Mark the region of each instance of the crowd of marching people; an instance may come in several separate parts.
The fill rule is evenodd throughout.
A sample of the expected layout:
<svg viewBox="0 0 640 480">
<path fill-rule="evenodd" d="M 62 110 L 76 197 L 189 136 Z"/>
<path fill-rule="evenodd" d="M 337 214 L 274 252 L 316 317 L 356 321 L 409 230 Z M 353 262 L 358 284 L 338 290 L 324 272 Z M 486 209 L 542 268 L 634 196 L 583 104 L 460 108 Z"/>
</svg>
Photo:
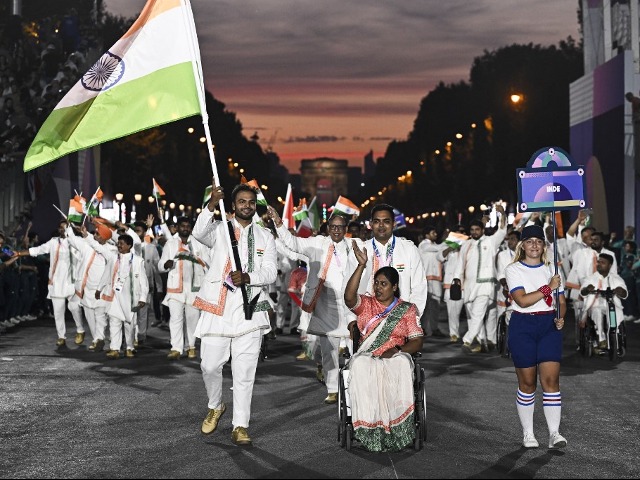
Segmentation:
<svg viewBox="0 0 640 480">
<path fill-rule="evenodd" d="M 169 331 L 168 361 L 199 358 L 210 404 L 201 432 L 211 434 L 226 410 L 221 391 L 222 367 L 231 357 L 233 377 L 233 442 L 241 446 L 252 443 L 248 430 L 255 369 L 265 341 L 287 331 L 300 337 L 301 353 L 291 361 L 315 361 L 316 375 L 328 391 L 324 404 L 337 404 L 340 355 L 350 344 L 356 323 L 370 355 L 384 359 L 421 351 L 424 339 L 447 340 L 471 355 L 495 350 L 497 320 L 500 315 L 547 315 L 560 329 L 564 322 L 553 308 L 552 290 L 568 298 L 577 322 L 604 306 L 594 293 L 609 286 L 616 292 L 621 320 L 637 321 L 636 271 L 640 273 L 633 228 L 626 228 L 622 239 L 593 230 L 587 211 L 580 211 L 574 223 L 554 241 L 554 227 L 548 214 L 522 215 L 510 226 L 502 204 L 494 205 L 497 222 L 491 227 L 488 215 L 441 232 L 432 226 L 424 227 L 419 243 L 404 237 L 396 227 L 394 207 L 384 204 L 375 205 L 365 223 L 355 214 L 335 210 L 318 231 L 307 237 L 288 227 L 270 206 L 258 216 L 256 188 L 243 182 L 227 197 L 215 184 L 209 202 L 195 222 L 185 216 L 168 225 L 163 211 L 131 224 L 111 222 L 97 215 L 62 219 L 51 239 L 41 244 L 35 227 L 28 223 L 10 234 L 0 233 L 0 327 L 4 333 L 38 318 L 54 318 L 57 348 L 67 348 L 67 319 L 74 321 L 73 342 L 109 359 L 132 358 L 146 341 L 150 326 L 161 326 Z M 385 418 L 391 431 L 371 429 L 380 419 L 380 408 L 360 399 L 361 413 L 355 423 L 357 437 L 372 450 L 394 450 L 407 445 L 406 410 Z M 524 446 L 537 446 L 530 427 L 536 374 L 526 369 L 541 362 L 559 362 L 554 355 L 545 360 L 518 357 L 517 351 L 513 358 L 520 383 L 517 404 L 525 435 Z M 527 279 L 539 265 L 553 264 L 539 293 L 527 291 L 529 279 L 518 280 L 513 265 L 524 265 Z M 545 389 L 545 405 L 560 406 L 558 385 Z M 221 222 L 215 212 L 223 198 L 231 206 L 228 223 Z M 556 434 L 549 447 L 567 445 L 557 431 L 560 408 L 552 409 Z M 367 367 L 382 379 L 392 370 Z M 522 352 L 515 333 L 512 348 Z M 553 347 L 545 346 L 542 351 L 557 351 L 557 338 Z M 396 430 L 392 442 L 384 435 Z M 601 348 L 605 332 L 599 331 Z"/>
</svg>

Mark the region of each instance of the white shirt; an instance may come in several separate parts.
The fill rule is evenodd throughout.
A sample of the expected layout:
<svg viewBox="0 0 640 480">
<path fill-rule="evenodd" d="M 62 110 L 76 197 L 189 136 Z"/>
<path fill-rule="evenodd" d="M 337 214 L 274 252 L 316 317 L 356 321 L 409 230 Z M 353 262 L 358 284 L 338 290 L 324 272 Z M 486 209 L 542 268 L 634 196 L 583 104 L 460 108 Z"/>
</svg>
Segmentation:
<svg viewBox="0 0 640 480">
<path fill-rule="evenodd" d="M 554 268 L 552 264 L 546 265 L 542 263 L 535 266 L 527 265 L 521 262 L 517 262 L 507 266 L 505 270 L 505 276 L 508 287 L 511 294 L 516 290 L 523 289 L 526 294 L 534 292 L 544 285 L 548 285 L 551 279 L 554 275 Z M 552 293 L 553 302 L 551 306 L 547 305 L 544 298 L 529 307 L 521 307 L 514 300 L 512 307 L 514 311 L 524 313 L 540 312 L 551 311 L 555 309 L 555 290 Z M 561 283 L 558 289 L 558 294 L 564 294 L 564 286 L 561 277 Z"/>
</svg>

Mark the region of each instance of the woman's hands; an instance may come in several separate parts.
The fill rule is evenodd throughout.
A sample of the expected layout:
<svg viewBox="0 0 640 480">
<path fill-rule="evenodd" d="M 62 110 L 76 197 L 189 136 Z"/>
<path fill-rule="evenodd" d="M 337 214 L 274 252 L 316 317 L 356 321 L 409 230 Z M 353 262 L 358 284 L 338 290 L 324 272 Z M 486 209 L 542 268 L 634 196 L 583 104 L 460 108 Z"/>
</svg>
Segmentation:
<svg viewBox="0 0 640 480">
<path fill-rule="evenodd" d="M 561 279 L 559 274 L 555 274 L 551 279 L 551 280 L 548 285 L 551 290 L 555 290 L 559 287 L 561 283 Z"/>
<path fill-rule="evenodd" d="M 352 247 L 354 251 L 354 254 L 358 262 L 359 266 L 365 266 L 368 260 L 366 246 L 365 248 L 364 246 L 362 250 L 360 250 L 355 240 L 353 240 L 352 243 Z"/>
</svg>

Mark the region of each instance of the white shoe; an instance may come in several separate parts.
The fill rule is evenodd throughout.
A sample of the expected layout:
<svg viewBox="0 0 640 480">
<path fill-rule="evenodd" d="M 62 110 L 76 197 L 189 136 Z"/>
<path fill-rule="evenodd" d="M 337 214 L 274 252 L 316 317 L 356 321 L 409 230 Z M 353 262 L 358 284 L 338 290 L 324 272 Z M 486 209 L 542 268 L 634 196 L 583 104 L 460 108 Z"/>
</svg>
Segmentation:
<svg viewBox="0 0 640 480">
<path fill-rule="evenodd" d="M 533 433 L 526 433 L 524 434 L 523 443 L 523 447 L 526 448 L 538 448 L 539 444 L 535 437 Z"/>
<path fill-rule="evenodd" d="M 29 321 L 32 321 L 37 319 L 37 316 L 29 314 L 24 317 Z"/>
<path fill-rule="evenodd" d="M 567 443 L 566 439 L 561 435 L 557 432 L 550 434 L 549 443 L 549 449 L 558 449 L 566 447 Z"/>
<path fill-rule="evenodd" d="M 16 325 L 20 323 L 20 321 L 17 317 L 13 317 L 7 321 L 11 322 L 14 325 Z"/>
<path fill-rule="evenodd" d="M 1 321 L 0 325 L 6 328 L 10 328 L 14 326 L 15 325 L 8 320 L 6 320 L 2 322 Z"/>
<path fill-rule="evenodd" d="M 634 319 L 633 323 L 638 324 L 640 324 L 640 318 L 639 318 L 635 320 Z"/>
</svg>

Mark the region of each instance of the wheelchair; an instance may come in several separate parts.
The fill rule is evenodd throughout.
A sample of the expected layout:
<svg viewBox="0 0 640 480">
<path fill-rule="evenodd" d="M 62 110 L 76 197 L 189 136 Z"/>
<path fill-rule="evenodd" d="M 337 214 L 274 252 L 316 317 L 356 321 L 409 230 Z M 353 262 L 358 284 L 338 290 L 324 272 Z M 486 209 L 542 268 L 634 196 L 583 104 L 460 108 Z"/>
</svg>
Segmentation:
<svg viewBox="0 0 640 480">
<path fill-rule="evenodd" d="M 425 370 L 418 364 L 418 359 L 422 354 L 418 352 L 412 355 L 414 364 L 413 377 L 414 405 L 414 426 L 415 432 L 413 444 L 414 450 L 419 451 L 427 439 L 426 406 Z M 344 365 L 339 372 L 338 411 L 338 441 L 341 447 L 350 451 L 355 439 L 351 411 L 349 392 L 346 386 L 349 375 L 349 370 Z M 360 332 L 356 329 L 354 331 L 353 352 L 355 355 L 360 339 Z M 348 349 L 343 356 L 346 358 L 351 358 Z"/>
<path fill-rule="evenodd" d="M 510 311 L 505 311 L 499 316 L 497 324 L 497 339 L 496 348 L 498 353 L 504 358 L 510 358 L 510 352 L 508 346 L 508 328 L 510 315 Z"/>
<path fill-rule="evenodd" d="M 607 348 L 604 354 L 608 355 L 610 360 L 617 360 L 622 358 L 626 355 L 627 341 L 626 327 L 624 323 L 618 324 L 614 300 L 615 293 L 609 287 L 606 290 L 596 290 L 594 293 L 601 296 L 606 300 L 608 307 L 608 312 L 600 321 L 604 322 L 603 327 L 608 329 L 607 340 Z M 590 314 L 587 319 L 584 327 L 579 326 L 579 340 L 580 352 L 586 357 L 591 357 L 594 353 L 594 345 L 597 345 L 598 341 L 597 328 Z"/>
</svg>

